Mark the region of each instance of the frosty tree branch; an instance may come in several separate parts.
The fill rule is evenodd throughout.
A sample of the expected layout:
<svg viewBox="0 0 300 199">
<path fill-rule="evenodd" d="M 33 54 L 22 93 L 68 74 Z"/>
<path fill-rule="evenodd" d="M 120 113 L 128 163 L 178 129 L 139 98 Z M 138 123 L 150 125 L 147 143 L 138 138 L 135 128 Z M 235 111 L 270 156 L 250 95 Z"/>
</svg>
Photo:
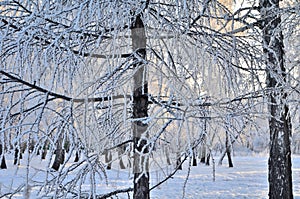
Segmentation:
<svg viewBox="0 0 300 199">
<path fill-rule="evenodd" d="M 21 79 L 2 70 L 0 70 L 0 73 L 13 80 L 17 82 L 27 86 L 31 88 L 48 95 L 56 98 L 57 99 L 62 99 L 67 101 L 71 101 L 75 103 L 92 102 L 102 102 L 111 100 L 112 98 L 115 99 L 123 99 L 124 97 L 124 95 L 119 95 L 111 97 L 104 97 L 86 98 L 74 98 L 64 95 L 52 92 L 48 90 L 31 83 L 25 81 Z M 127 97 L 130 98 L 129 94 Z"/>
</svg>

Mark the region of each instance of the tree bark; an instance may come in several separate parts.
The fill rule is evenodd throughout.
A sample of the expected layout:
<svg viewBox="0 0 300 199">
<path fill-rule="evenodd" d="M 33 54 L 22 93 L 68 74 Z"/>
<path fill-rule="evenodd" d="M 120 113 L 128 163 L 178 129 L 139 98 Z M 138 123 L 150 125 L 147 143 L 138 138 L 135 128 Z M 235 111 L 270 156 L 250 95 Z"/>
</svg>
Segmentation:
<svg viewBox="0 0 300 199">
<path fill-rule="evenodd" d="M 229 142 L 229 139 L 230 135 L 229 137 L 228 132 L 226 132 L 226 142 L 225 144 L 226 148 L 226 152 L 228 160 L 228 165 L 229 167 L 233 167 L 233 164 L 231 154 L 231 139 Z"/>
<path fill-rule="evenodd" d="M 204 139 L 204 143 L 202 143 L 200 153 L 201 157 L 200 158 L 200 162 L 204 164 L 205 164 L 206 156 L 206 136 Z"/>
<path fill-rule="evenodd" d="M 42 151 L 41 158 L 42 160 L 46 159 L 47 152 L 48 148 L 48 141 L 46 141 L 43 146 Z"/>
<path fill-rule="evenodd" d="M 3 148 L 4 148 L 2 144 L 0 144 L 0 152 L 1 162 L 0 169 L 7 169 L 6 160 L 5 161 L 5 156 Z"/>
<path fill-rule="evenodd" d="M 133 139 L 134 161 L 133 169 L 134 175 L 134 186 L 133 199 L 150 199 L 149 186 L 149 178 L 150 180 L 149 171 L 148 152 L 149 152 L 147 140 L 142 137 L 147 137 L 147 130 L 148 124 L 143 122 L 142 120 L 148 118 L 148 86 L 146 76 L 146 66 L 144 66 L 142 62 L 146 57 L 146 38 L 144 25 L 141 14 L 138 14 L 135 19 L 134 23 L 132 24 L 131 31 L 132 42 L 133 50 L 136 54 L 135 60 L 133 60 L 137 63 L 133 66 L 136 70 L 134 75 L 133 108 L 133 119 L 136 119 L 133 123 L 133 133 L 134 141 Z"/>
<path fill-rule="evenodd" d="M 200 152 L 201 156 L 200 161 L 201 163 L 206 164 L 206 165 L 209 165 L 209 156 L 208 159 L 207 158 L 208 155 L 207 150 L 207 138 L 208 140 L 207 135 L 207 122 L 205 119 L 203 128 L 204 132 L 203 139 L 203 143 L 201 145 Z M 207 164 L 207 159 L 208 160 L 208 163 L 208 164 Z"/>
<path fill-rule="evenodd" d="M 263 47 L 266 64 L 267 86 L 270 91 L 268 98 L 269 105 L 268 106 L 270 114 L 269 122 L 270 140 L 269 171 L 269 199 L 278 199 L 280 198 L 289 199 L 293 198 L 292 185 L 291 154 L 290 143 L 291 131 L 292 131 L 288 105 L 286 104 L 287 94 L 284 90 L 284 86 L 287 81 L 287 77 L 284 59 L 284 50 L 282 30 L 280 26 L 281 22 L 281 17 L 279 13 L 279 0 L 260 0 L 260 2 L 263 32 Z"/>
<path fill-rule="evenodd" d="M 210 164 L 210 158 L 211 154 L 209 153 L 208 152 L 206 159 L 205 165 L 209 166 Z"/>
<path fill-rule="evenodd" d="M 196 153 L 193 149 L 192 165 L 193 166 L 197 166 L 197 162 Z"/>
<path fill-rule="evenodd" d="M 52 167 L 54 170 L 58 171 L 61 164 L 63 164 L 65 158 L 64 155 L 65 157 L 65 152 L 63 148 L 63 142 L 62 144 L 63 138 L 62 140 L 62 135 L 60 135 L 60 137 L 57 141 L 55 153 L 55 157 Z"/>
<path fill-rule="evenodd" d="M 79 160 L 79 152 L 77 151 L 76 150 L 74 162 L 78 162 Z"/>
<path fill-rule="evenodd" d="M 17 145 L 14 151 L 14 165 L 18 165 L 17 164 L 19 165 L 20 161 L 20 151 L 17 147 Z"/>
</svg>

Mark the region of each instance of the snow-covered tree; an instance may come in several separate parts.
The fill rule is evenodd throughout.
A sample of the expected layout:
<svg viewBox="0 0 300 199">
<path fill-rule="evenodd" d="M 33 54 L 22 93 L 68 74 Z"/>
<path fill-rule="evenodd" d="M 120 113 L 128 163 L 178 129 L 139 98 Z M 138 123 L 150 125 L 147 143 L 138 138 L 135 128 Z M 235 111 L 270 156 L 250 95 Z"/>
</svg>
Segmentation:
<svg viewBox="0 0 300 199">
<path fill-rule="evenodd" d="M 292 133 L 292 125 L 291 121 L 289 97 L 292 93 L 291 78 L 293 79 L 291 72 L 293 69 L 288 67 L 285 60 L 283 28 L 282 21 L 282 17 L 283 15 L 280 9 L 280 1 L 261 0 L 260 5 L 261 22 L 263 33 L 263 48 L 266 64 L 266 72 L 267 74 L 266 81 L 268 92 L 268 103 L 270 116 L 269 119 L 270 141 L 269 175 L 269 198 L 293 198 L 292 174 L 291 161 L 291 145 L 290 141 Z"/>
<path fill-rule="evenodd" d="M 276 34 L 269 37 L 266 33 L 273 28 L 279 33 L 281 28 L 266 25 L 269 19 L 275 19 L 268 12 L 264 12 L 257 2 L 245 2 L 213 1 L 131 0 L 122 1 L 68 0 L 61 1 L 41 0 L 37 1 L 21 0 L 0 2 L 0 36 L 1 118 L 0 123 L 2 158 L 9 150 L 15 150 L 17 162 L 25 150 L 28 157 L 25 163 L 29 171 L 32 165 L 32 159 L 40 152 L 47 153 L 44 183 L 27 179 L 26 186 L 15 189 L 11 196 L 19 191 L 26 193 L 33 187 L 39 187 L 38 196 L 64 197 L 69 196 L 95 198 L 103 194 L 97 187 L 97 183 L 106 177 L 106 168 L 122 168 L 127 164 L 133 171 L 133 187 L 116 190 L 103 196 L 133 191 L 134 198 L 150 198 L 150 193 L 157 185 L 150 186 L 151 171 L 171 166 L 175 171 L 181 167 L 184 160 L 191 160 L 198 148 L 205 141 L 211 151 L 214 135 L 239 140 L 242 131 L 249 125 L 257 125 L 256 119 L 275 118 L 266 110 L 267 98 L 272 98 L 272 86 L 265 82 L 265 70 L 270 75 L 269 60 L 264 56 L 267 52 L 272 53 L 265 43 L 278 39 Z M 295 66 L 287 72 L 294 84 L 282 80 L 277 86 L 283 85 L 294 91 L 290 98 L 280 97 L 279 101 L 290 100 L 293 104 L 299 95 L 299 82 L 293 73 Z M 294 13 L 296 8 L 296 4 L 286 9 L 277 9 L 274 13 Z M 221 128 L 222 135 L 211 130 Z M 165 179 L 169 178 L 174 172 L 165 174 Z M 296 21 L 290 17 L 289 25 Z M 77 160 L 73 162 L 76 153 Z"/>
</svg>

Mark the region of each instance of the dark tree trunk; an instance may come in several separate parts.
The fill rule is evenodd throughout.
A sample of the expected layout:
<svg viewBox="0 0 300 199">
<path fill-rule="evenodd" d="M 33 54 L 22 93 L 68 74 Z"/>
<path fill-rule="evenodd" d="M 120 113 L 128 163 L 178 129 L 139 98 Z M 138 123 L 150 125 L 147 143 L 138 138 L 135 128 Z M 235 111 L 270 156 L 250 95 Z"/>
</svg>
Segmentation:
<svg viewBox="0 0 300 199">
<path fill-rule="evenodd" d="M 19 164 L 20 156 L 20 150 L 16 147 L 14 151 L 14 165 L 15 165 Z"/>
<path fill-rule="evenodd" d="M 205 156 L 202 156 L 200 160 L 200 162 L 204 164 L 205 162 Z"/>
<path fill-rule="evenodd" d="M 197 166 L 197 161 L 196 154 L 195 153 L 197 152 L 193 151 L 193 156 L 192 161 L 193 159 L 192 164 L 192 166 Z"/>
<path fill-rule="evenodd" d="M 40 152 L 41 148 L 40 148 L 38 149 L 37 150 L 36 155 L 39 156 L 40 154 Z"/>
<path fill-rule="evenodd" d="M 21 149 L 20 158 L 21 159 L 23 159 L 23 155 L 21 154 L 24 154 L 27 147 L 27 144 L 25 142 L 20 145 L 21 146 L 20 151 Z"/>
<path fill-rule="evenodd" d="M 79 152 L 77 151 L 76 150 L 74 162 L 78 162 L 79 160 Z"/>
<path fill-rule="evenodd" d="M 41 157 L 42 160 L 46 159 L 47 152 L 48 151 L 43 149 Z"/>
<path fill-rule="evenodd" d="M 229 136 L 227 130 L 226 132 L 225 148 L 225 149 L 221 156 L 220 161 L 219 159 L 218 165 L 222 165 L 222 162 L 226 155 L 227 155 L 228 161 L 228 163 L 229 167 L 233 167 L 233 164 L 231 154 L 231 147 L 235 140 L 231 141 L 230 139 L 229 141 Z"/>
<path fill-rule="evenodd" d="M 207 135 L 206 137 L 207 133 L 207 122 L 205 119 L 203 129 L 204 133 L 203 138 L 203 144 L 202 142 L 201 147 L 200 156 L 201 154 L 200 162 L 204 164 L 206 163 L 207 154 L 206 149 Z"/>
<path fill-rule="evenodd" d="M 141 120 L 148 117 L 148 87 L 146 77 L 146 66 L 144 66 L 142 62 L 138 62 L 138 60 L 146 58 L 146 38 L 144 25 L 141 14 L 138 14 L 135 19 L 134 23 L 132 24 L 131 31 L 132 42 L 133 50 L 136 54 L 137 58 L 135 58 L 136 63 L 134 66 L 137 70 L 134 76 L 133 107 L 133 118 Z M 144 123 L 141 121 L 135 121 L 133 124 L 133 133 L 134 141 L 133 145 L 134 155 L 133 171 L 134 173 L 134 186 L 133 199 L 150 199 L 149 186 L 149 180 L 150 178 L 148 169 L 148 144 L 146 140 L 141 138 L 146 136 L 148 124 Z"/>
<path fill-rule="evenodd" d="M 0 144 L 0 156 L 1 158 L 2 156 L 1 161 L 0 169 L 7 169 L 7 167 L 4 153 L 3 146 L 4 145 Z"/>
<path fill-rule="evenodd" d="M 43 148 L 42 149 L 41 159 L 43 160 L 46 159 L 47 152 L 48 148 L 48 142 L 47 140 L 44 144 Z"/>
<path fill-rule="evenodd" d="M 70 141 L 66 139 L 65 138 L 64 149 L 66 153 L 69 153 L 70 151 Z"/>
<path fill-rule="evenodd" d="M 57 171 L 59 170 L 60 165 L 64 163 L 65 155 L 65 151 L 62 149 L 56 149 L 56 153 L 54 162 L 53 163 L 52 168 Z"/>
<path fill-rule="evenodd" d="M 7 169 L 6 160 L 5 161 L 5 157 L 3 154 L 1 162 L 1 167 L 0 168 L 3 169 Z"/>
<path fill-rule="evenodd" d="M 132 168 L 132 160 L 130 152 L 127 152 L 127 156 L 126 154 L 127 158 L 127 168 Z"/>
<path fill-rule="evenodd" d="M 171 165 L 171 163 L 169 151 L 168 147 L 166 145 L 165 149 L 166 159 L 168 165 Z"/>
<path fill-rule="evenodd" d="M 228 165 L 229 167 L 233 167 L 233 164 L 230 151 L 227 151 Z"/>
<path fill-rule="evenodd" d="M 108 154 L 108 158 L 107 169 L 110 170 L 111 169 L 111 165 L 112 161 L 111 163 L 112 159 L 112 154 L 110 151 Z"/>
<path fill-rule="evenodd" d="M 105 150 L 104 153 L 104 159 L 105 163 L 108 163 L 109 161 L 109 156 L 108 155 L 109 151 L 107 150 Z"/>
<path fill-rule="evenodd" d="M 210 153 L 208 153 L 206 159 L 206 163 L 205 163 L 208 167 L 210 164 Z"/>
<path fill-rule="evenodd" d="M 226 140 L 225 144 L 227 157 L 228 159 L 228 163 L 229 167 L 233 167 L 233 164 L 231 156 L 231 141 L 229 141 L 229 137 L 230 137 L 228 134 L 228 132 L 226 132 Z"/>
<path fill-rule="evenodd" d="M 263 32 L 263 45 L 266 62 L 267 86 L 270 92 L 268 96 L 269 104 L 269 111 L 271 116 L 269 119 L 270 143 L 269 166 L 269 199 L 289 199 L 293 198 L 292 183 L 291 156 L 290 141 L 292 127 L 289 112 L 289 108 L 286 103 L 287 95 L 283 88 L 286 82 L 287 84 L 286 70 L 284 60 L 284 50 L 282 30 L 280 26 L 281 22 L 281 17 L 279 13 L 279 0 L 260 0 L 261 13 Z"/>
<path fill-rule="evenodd" d="M 56 148 L 55 153 L 55 158 L 53 163 L 52 168 L 57 171 L 59 170 L 61 164 L 63 164 L 65 157 L 65 152 L 63 148 L 63 145 L 62 140 L 64 139 L 58 139 Z M 62 137 L 62 136 L 63 135 L 59 136 Z"/>
<path fill-rule="evenodd" d="M 200 154 L 201 158 L 200 156 L 200 162 L 204 164 L 205 164 L 206 156 L 206 145 L 205 140 L 207 139 L 205 139 L 203 144 L 201 146 Z"/>
</svg>

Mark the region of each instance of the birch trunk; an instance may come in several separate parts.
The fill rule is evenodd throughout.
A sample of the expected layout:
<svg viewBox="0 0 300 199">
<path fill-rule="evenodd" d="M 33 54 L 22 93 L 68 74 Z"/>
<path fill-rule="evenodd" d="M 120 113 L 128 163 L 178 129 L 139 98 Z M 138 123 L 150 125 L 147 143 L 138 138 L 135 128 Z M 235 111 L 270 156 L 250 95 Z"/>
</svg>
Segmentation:
<svg viewBox="0 0 300 199">
<path fill-rule="evenodd" d="M 269 120 L 270 142 L 269 171 L 269 198 L 274 199 L 284 198 L 285 199 L 289 199 L 293 198 L 292 187 L 291 152 L 290 146 L 291 128 L 291 122 L 289 112 L 289 108 L 286 103 L 287 95 L 284 89 L 284 84 L 287 83 L 286 70 L 284 60 L 284 50 L 282 30 L 280 26 L 281 22 L 281 17 L 279 13 L 279 0 L 260 0 L 261 12 L 263 32 L 263 43 L 264 55 L 266 59 L 267 86 L 270 92 L 268 96 L 269 107 L 270 116 Z"/>
<path fill-rule="evenodd" d="M 137 70 L 134 75 L 133 108 L 133 118 L 137 120 L 133 122 L 134 152 L 134 163 L 133 167 L 134 177 L 134 188 L 133 199 L 146 199 L 150 198 L 149 189 L 149 179 L 150 179 L 148 167 L 148 147 L 146 138 L 147 130 L 148 125 L 142 121 L 144 119 L 148 117 L 148 87 L 146 77 L 146 66 L 144 66 L 142 62 L 146 57 L 146 40 L 144 24 L 142 20 L 141 14 L 138 14 L 133 25 L 132 24 L 131 31 L 133 51 L 137 54 L 135 59 L 136 63 L 133 67 Z"/>
</svg>

